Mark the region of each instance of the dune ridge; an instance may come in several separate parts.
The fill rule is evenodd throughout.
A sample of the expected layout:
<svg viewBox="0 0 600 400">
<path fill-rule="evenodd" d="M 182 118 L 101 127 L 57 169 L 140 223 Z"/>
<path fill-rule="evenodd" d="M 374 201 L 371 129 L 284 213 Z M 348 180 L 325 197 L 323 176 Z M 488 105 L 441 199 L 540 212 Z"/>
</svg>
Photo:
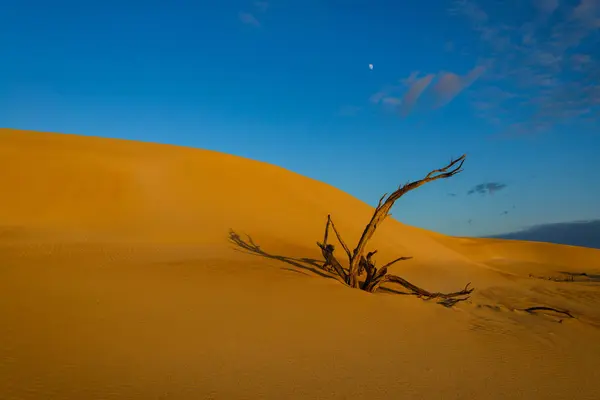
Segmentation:
<svg viewBox="0 0 600 400">
<path fill-rule="evenodd" d="M 372 240 L 380 264 L 406 254 L 415 258 L 394 266 L 394 272 L 430 290 L 457 290 L 470 281 L 477 289 L 470 302 L 450 309 L 412 297 L 385 293 L 370 295 L 346 288 L 304 259 L 321 260 L 317 245 L 330 212 L 347 242 L 355 243 L 372 213 L 371 206 L 329 185 L 268 164 L 216 152 L 176 146 L 62 134 L 0 129 L 0 316 L 0 398 L 14 399 L 281 398 L 594 398 L 600 371 L 597 367 L 600 314 L 600 250 L 557 245 L 494 239 L 454 238 L 387 219 Z M 269 256 L 247 253 L 227 239 L 231 230 L 256 243 Z M 537 304 L 570 310 L 576 318 L 518 311 Z M 586 277 L 565 283 L 538 278 L 584 273 Z"/>
</svg>

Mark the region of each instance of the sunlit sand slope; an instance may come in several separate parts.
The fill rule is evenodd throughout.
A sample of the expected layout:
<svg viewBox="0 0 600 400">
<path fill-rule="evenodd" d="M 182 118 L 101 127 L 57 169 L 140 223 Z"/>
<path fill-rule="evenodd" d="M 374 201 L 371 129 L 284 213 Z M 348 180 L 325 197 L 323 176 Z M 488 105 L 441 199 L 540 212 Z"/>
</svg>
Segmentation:
<svg viewBox="0 0 600 400">
<path fill-rule="evenodd" d="M 379 228 L 371 245 L 379 250 L 377 261 L 382 263 L 405 254 L 415 258 L 395 266 L 393 271 L 430 290 L 457 290 L 470 281 L 477 289 L 471 300 L 451 309 L 410 296 L 382 293 L 371 295 L 347 288 L 313 264 L 321 258 L 315 242 L 322 238 L 326 215 L 330 212 L 346 241 L 355 244 L 373 208 L 335 188 L 271 165 L 210 151 L 129 141 L 0 129 L 0 399 L 155 399 L 410 398 L 566 398 L 597 398 L 600 320 L 600 251 L 566 246 L 485 239 L 453 238 L 388 220 Z M 534 305 L 568 309 L 576 318 L 554 313 L 531 314 L 520 310 Z M 261 250 L 248 253 L 229 240 L 230 230 Z M 569 278 L 574 281 L 556 282 L 542 277 Z"/>
</svg>

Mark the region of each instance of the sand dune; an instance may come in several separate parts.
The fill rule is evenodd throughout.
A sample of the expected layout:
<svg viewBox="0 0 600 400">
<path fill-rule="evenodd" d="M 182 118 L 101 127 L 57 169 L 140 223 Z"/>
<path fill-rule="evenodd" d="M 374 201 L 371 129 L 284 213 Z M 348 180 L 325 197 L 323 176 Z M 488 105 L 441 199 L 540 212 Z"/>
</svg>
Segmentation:
<svg viewBox="0 0 600 400">
<path fill-rule="evenodd" d="M 373 239 L 380 264 L 404 254 L 415 258 L 394 266 L 394 272 L 431 290 L 458 290 L 470 281 L 477 289 L 470 301 L 450 309 L 409 296 L 380 293 L 372 295 L 346 288 L 304 259 L 321 259 L 315 242 L 320 239 L 329 212 L 348 242 L 355 243 L 372 212 L 372 207 L 333 187 L 268 164 L 209 151 L 129 141 L 2 129 L 0 140 L 0 399 L 278 399 L 293 398 L 436 399 L 508 398 L 529 399 L 597 399 L 600 374 L 600 250 L 547 244 L 489 239 L 453 238 L 387 219 Z M 230 229 L 259 245 L 268 256 L 246 253 L 228 240 Z M 576 318 L 518 311 L 531 305 L 569 309 Z M 537 277 L 562 277 L 583 272 L 570 282 L 557 282 Z"/>
</svg>

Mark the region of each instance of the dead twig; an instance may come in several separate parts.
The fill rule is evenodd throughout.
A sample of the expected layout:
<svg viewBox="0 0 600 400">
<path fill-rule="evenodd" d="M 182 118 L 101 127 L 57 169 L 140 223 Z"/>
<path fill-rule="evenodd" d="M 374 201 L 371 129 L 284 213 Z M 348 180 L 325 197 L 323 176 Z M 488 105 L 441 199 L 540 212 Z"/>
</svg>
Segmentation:
<svg viewBox="0 0 600 400">
<path fill-rule="evenodd" d="M 565 315 L 571 318 L 576 318 L 567 310 L 563 310 L 545 306 L 533 306 L 535 307 L 531 307 L 524 309 L 520 310 L 530 313 L 533 313 L 537 311 L 550 311 Z"/>
</svg>

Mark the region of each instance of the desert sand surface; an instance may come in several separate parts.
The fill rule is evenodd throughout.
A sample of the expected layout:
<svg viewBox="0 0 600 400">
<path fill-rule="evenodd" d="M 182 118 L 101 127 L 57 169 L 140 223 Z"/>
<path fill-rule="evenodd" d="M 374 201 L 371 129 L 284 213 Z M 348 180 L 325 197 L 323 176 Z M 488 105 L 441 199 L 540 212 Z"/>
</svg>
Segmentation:
<svg viewBox="0 0 600 400">
<path fill-rule="evenodd" d="M 449 308 L 411 296 L 381 292 L 371 294 L 348 288 L 306 259 L 322 260 L 316 241 L 321 239 L 329 212 L 348 243 L 355 244 L 373 210 L 370 206 L 333 187 L 269 164 L 205 150 L 102 138 L 2 129 L 0 133 L 0 399 L 7 399 L 523 399 L 600 399 L 600 250 L 548 244 L 489 239 L 455 238 L 409 226 L 390 218 L 380 226 L 370 246 L 379 250 L 376 260 L 380 264 L 406 254 L 414 259 L 393 265 L 393 272 L 431 291 L 459 290 L 469 281 L 476 289 L 470 300 Z M 259 246 L 264 255 L 246 252 L 229 240 L 230 230 Z M 520 310 L 536 305 L 570 310 L 575 318 L 553 313 L 529 313 Z M 586 272 L 567 282 L 536 278 L 566 276 Z M 399 177 L 399 181 L 421 177 Z"/>
</svg>

